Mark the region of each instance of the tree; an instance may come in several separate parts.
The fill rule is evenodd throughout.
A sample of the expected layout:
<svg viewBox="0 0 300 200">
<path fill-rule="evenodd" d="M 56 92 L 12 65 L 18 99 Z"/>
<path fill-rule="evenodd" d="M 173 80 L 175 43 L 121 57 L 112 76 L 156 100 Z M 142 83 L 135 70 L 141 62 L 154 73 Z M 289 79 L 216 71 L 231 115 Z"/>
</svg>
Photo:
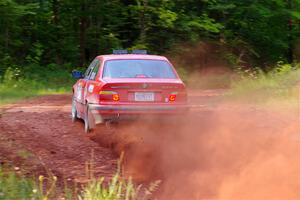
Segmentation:
<svg viewBox="0 0 300 200">
<path fill-rule="evenodd" d="M 300 0 L 184 0 L 63 0 L 0 0 L 0 65 L 0 77 L 8 66 L 18 66 L 22 68 L 28 65 L 47 65 L 54 63 L 63 66 L 84 66 L 97 55 L 110 53 L 112 49 L 121 48 L 146 48 L 151 52 L 160 54 L 170 51 L 174 46 L 182 43 L 213 42 L 225 46 L 225 52 L 236 57 L 237 62 L 246 61 L 251 66 L 270 66 L 279 61 L 293 62 L 295 56 L 294 50 L 296 42 L 299 41 L 300 25 Z"/>
</svg>

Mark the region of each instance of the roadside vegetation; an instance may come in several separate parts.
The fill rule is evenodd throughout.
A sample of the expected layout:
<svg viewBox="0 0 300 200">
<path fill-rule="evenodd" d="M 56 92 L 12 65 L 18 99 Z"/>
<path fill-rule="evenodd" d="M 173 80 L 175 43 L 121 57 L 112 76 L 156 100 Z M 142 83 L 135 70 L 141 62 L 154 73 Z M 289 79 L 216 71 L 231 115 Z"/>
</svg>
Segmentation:
<svg viewBox="0 0 300 200">
<path fill-rule="evenodd" d="M 127 1 L 119 0 L 87 1 L 32 0 L 28 1 L 14 0 L 0 0 L 0 26 L 3 30 L 0 34 L 0 74 L 3 78 L 7 68 L 23 70 L 29 66 L 46 66 L 57 65 L 64 69 L 70 70 L 70 66 L 86 67 L 96 55 L 111 53 L 113 49 L 145 49 L 154 54 L 166 54 L 170 52 L 180 55 L 192 49 L 185 58 L 184 70 L 192 71 L 210 67 L 218 61 L 234 66 L 244 65 L 252 68 L 271 69 L 279 60 L 289 64 L 298 61 L 300 55 L 299 48 L 300 42 L 299 38 L 300 24 L 300 0 L 239 1 L 235 0 L 207 0 L 203 1 L 191 0 L 187 1 L 177 0 L 170 1 L 166 0 L 133 0 Z M 191 66 L 190 60 L 197 60 L 199 65 Z M 201 48 L 195 49 L 200 44 Z"/>
<path fill-rule="evenodd" d="M 18 100 L 41 95 L 57 94 L 66 93 L 70 92 L 73 81 L 74 82 L 69 71 L 59 67 L 55 65 L 51 66 L 52 65 L 43 67 L 39 66 L 28 66 L 25 70 L 21 70 L 18 68 L 8 68 L 4 74 L 2 78 L 0 76 L 0 105 L 14 102 Z"/>
<path fill-rule="evenodd" d="M 95 178 L 92 171 L 92 170 L 87 171 L 87 183 L 80 185 L 73 184 L 74 186 L 67 185 L 65 180 L 60 180 L 49 171 L 47 176 L 32 177 L 24 176 L 19 169 L 4 168 L 0 168 L 0 200 L 7 200 L 15 199 L 26 200 L 79 200 L 146 200 L 150 198 L 155 190 L 159 187 L 160 181 L 151 182 L 148 187 L 134 184 L 131 178 L 127 179 L 121 176 L 121 166 L 119 161 L 118 169 L 113 177 L 107 181 L 105 177 Z M 65 184 L 63 188 L 61 182 Z"/>
<path fill-rule="evenodd" d="M 279 108 L 292 109 L 299 109 L 300 89 L 300 64 L 295 64 L 293 65 L 280 63 L 269 72 L 263 72 L 259 69 L 253 70 L 239 70 L 239 79 L 232 81 L 232 84 L 230 92 L 228 96 L 231 100 L 241 100 L 244 102 L 266 106 L 270 106 Z"/>
</svg>

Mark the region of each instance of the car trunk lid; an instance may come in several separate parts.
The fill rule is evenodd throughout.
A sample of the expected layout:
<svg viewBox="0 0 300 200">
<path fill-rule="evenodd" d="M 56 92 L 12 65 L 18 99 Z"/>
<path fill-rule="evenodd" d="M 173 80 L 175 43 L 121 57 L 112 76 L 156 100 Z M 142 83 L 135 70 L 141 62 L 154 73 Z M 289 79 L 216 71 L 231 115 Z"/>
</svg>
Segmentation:
<svg viewBox="0 0 300 200">
<path fill-rule="evenodd" d="M 138 78 L 140 79 L 114 79 L 106 80 L 105 79 L 106 83 L 102 89 L 115 92 L 119 95 L 119 102 L 152 103 L 165 103 L 169 102 L 169 98 L 171 94 L 175 94 L 180 97 L 176 100 L 183 100 L 180 98 L 185 92 L 185 87 L 181 80 L 177 79 L 153 79 L 143 78 L 145 79 Z"/>
</svg>

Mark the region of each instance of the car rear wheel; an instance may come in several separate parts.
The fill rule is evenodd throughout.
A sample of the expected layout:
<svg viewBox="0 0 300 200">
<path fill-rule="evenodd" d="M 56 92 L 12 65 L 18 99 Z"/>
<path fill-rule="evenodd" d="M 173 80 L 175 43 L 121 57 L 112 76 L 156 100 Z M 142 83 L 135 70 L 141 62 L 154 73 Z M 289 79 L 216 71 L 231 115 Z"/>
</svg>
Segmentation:
<svg viewBox="0 0 300 200">
<path fill-rule="evenodd" d="M 77 114 L 76 103 L 74 98 L 73 97 L 72 103 L 72 107 L 71 112 L 72 122 L 74 122 L 78 120 Z"/>
<path fill-rule="evenodd" d="M 87 104 L 85 113 L 84 122 L 84 129 L 86 133 L 88 133 L 92 131 L 94 127 L 94 119 L 92 114 L 89 108 L 88 104 Z"/>
</svg>

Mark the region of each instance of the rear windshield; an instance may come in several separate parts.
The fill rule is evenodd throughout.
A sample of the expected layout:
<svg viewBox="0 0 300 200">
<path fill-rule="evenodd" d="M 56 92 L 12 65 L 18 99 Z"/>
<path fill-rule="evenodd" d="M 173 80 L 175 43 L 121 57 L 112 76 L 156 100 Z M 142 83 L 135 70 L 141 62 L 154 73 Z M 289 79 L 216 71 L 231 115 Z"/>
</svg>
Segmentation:
<svg viewBox="0 0 300 200">
<path fill-rule="evenodd" d="M 173 70 L 173 69 L 168 62 L 161 60 L 134 60 L 130 59 L 132 60 L 112 60 L 106 61 L 104 68 L 103 74 L 103 78 L 161 78 L 172 79 L 176 78 L 176 76 Z"/>
</svg>

